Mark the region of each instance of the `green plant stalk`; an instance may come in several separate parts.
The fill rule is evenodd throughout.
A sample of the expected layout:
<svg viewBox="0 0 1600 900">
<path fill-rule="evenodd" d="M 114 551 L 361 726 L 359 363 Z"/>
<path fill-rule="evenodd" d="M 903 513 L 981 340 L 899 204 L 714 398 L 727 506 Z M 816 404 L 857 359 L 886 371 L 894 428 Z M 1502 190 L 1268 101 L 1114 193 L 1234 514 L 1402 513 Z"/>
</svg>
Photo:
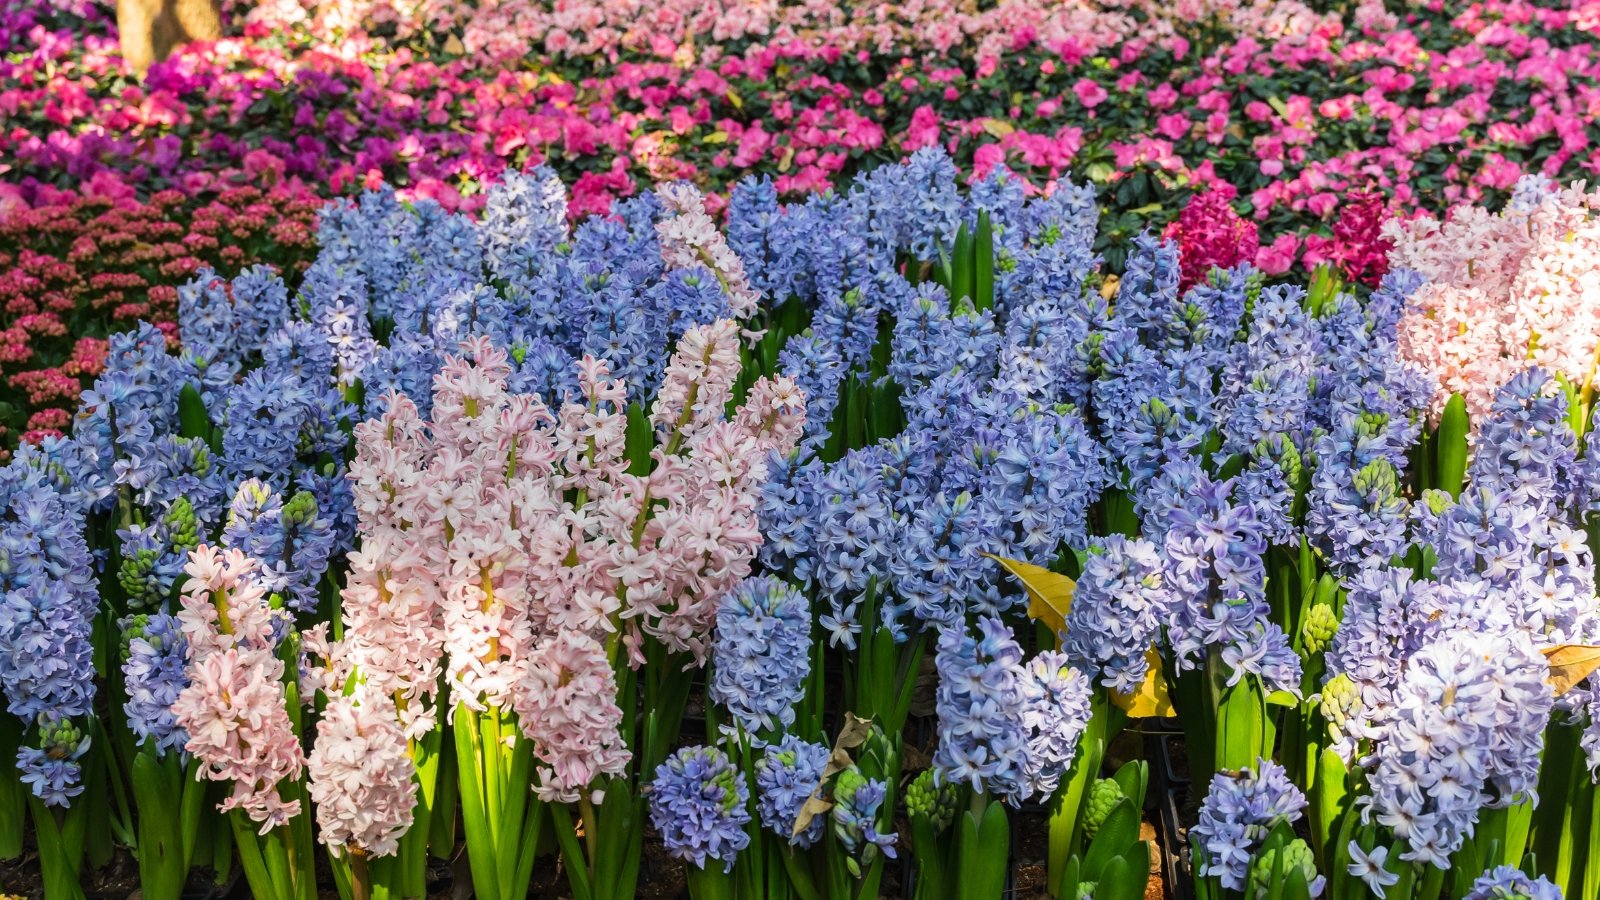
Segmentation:
<svg viewBox="0 0 1600 900">
<path fill-rule="evenodd" d="M 917 872 L 914 900 L 949 900 L 952 883 L 946 870 L 946 859 L 949 849 L 935 832 L 931 821 L 924 816 L 914 816 L 911 821 L 912 854 Z"/>
<path fill-rule="evenodd" d="M 22 784 L 18 770 L 9 761 L 15 759 L 23 734 L 20 721 L 16 717 L 6 714 L 0 716 L 0 753 L 9 763 L 0 767 L 0 861 L 11 861 L 21 857 L 23 850 L 23 840 L 26 829 L 26 818 L 30 791 Z"/>
<path fill-rule="evenodd" d="M 735 878 L 729 873 L 724 871 L 721 863 L 714 860 L 708 860 L 708 867 L 702 868 L 691 863 L 686 866 L 689 897 L 693 900 L 733 900 L 737 895 L 734 888 Z"/>
<path fill-rule="evenodd" d="M 1594 790 L 1591 785 L 1586 850 L 1582 858 L 1581 891 L 1566 893 L 1567 897 L 1600 897 L 1600 790 Z M 1576 871 L 1570 883 L 1577 884 L 1579 880 Z"/>
<path fill-rule="evenodd" d="M 822 900 L 823 895 L 818 890 L 812 868 L 812 853 L 788 846 L 776 846 L 776 852 L 788 880 L 788 884 L 802 900 Z"/>
<path fill-rule="evenodd" d="M 461 705 L 456 708 L 453 725 L 457 755 L 458 790 L 461 798 L 469 861 L 476 896 L 485 900 L 519 900 L 526 896 L 542 817 L 541 805 L 531 800 L 531 744 L 519 732 L 514 716 L 490 704 L 482 713 Z"/>
<path fill-rule="evenodd" d="M 1311 845 L 1322 870 L 1329 871 L 1335 867 L 1328 861 L 1332 855 L 1345 853 L 1345 847 L 1337 842 L 1330 848 L 1329 843 L 1335 828 L 1347 815 L 1350 787 L 1348 770 L 1341 756 L 1333 749 L 1323 749 L 1317 762 L 1316 774 L 1311 791 L 1312 801 L 1310 816 Z"/>
<path fill-rule="evenodd" d="M 1219 648 L 1213 647 L 1208 650 L 1205 671 L 1215 713 L 1215 765 L 1218 770 L 1253 769 L 1258 759 L 1270 755 L 1273 739 L 1272 728 L 1262 687 L 1254 676 L 1241 677 L 1233 686 L 1226 685 L 1227 673 Z"/>
<path fill-rule="evenodd" d="M 1573 868 L 1572 849 L 1583 844 L 1588 822 L 1588 802 L 1592 787 L 1583 758 L 1578 751 L 1582 731 L 1566 721 L 1546 729 L 1544 754 L 1541 764 L 1539 784 L 1540 805 L 1535 814 L 1531 848 L 1539 873 L 1559 886 L 1569 886 Z"/>
<path fill-rule="evenodd" d="M 1470 425 L 1464 399 L 1460 394 L 1452 394 L 1445 406 L 1434 439 L 1436 458 L 1433 474 L 1436 483 L 1431 486 L 1448 492 L 1453 498 L 1458 499 L 1465 482 L 1468 454 L 1468 436 Z"/>
<path fill-rule="evenodd" d="M 134 797 L 139 810 L 137 859 L 139 868 L 141 897 L 151 900 L 177 900 L 185 887 L 193 852 L 200 804 L 197 799 L 204 794 L 203 786 L 188 778 L 195 770 L 194 761 L 186 768 L 176 751 L 158 756 L 153 748 L 146 747 L 134 759 L 132 775 Z"/>
<path fill-rule="evenodd" d="M 443 741 L 441 732 L 435 777 L 436 793 L 429 811 L 427 842 L 429 855 L 436 860 L 445 861 L 454 858 L 459 792 L 455 740 Z"/>
<path fill-rule="evenodd" d="M 974 273 L 974 307 L 980 311 L 993 309 L 995 303 L 993 226 L 988 211 L 981 211 L 978 217 L 972 251 L 972 261 Z"/>
</svg>

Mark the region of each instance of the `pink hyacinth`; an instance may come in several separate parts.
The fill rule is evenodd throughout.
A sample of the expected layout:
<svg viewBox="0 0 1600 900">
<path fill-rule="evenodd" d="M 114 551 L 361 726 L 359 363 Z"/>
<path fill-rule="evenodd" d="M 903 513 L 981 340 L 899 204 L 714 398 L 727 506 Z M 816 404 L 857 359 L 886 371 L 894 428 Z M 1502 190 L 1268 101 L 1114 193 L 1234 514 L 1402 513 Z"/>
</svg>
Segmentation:
<svg viewBox="0 0 1600 900">
<path fill-rule="evenodd" d="M 259 575 L 259 563 L 236 548 L 222 550 L 203 544 L 192 552 L 184 571 L 190 576 L 184 584 L 178 620 L 187 640 L 191 659 L 198 660 L 214 652 L 236 647 L 270 652 L 273 646 L 272 627 L 274 615 Z"/>
<path fill-rule="evenodd" d="M 740 368 L 738 323 L 726 320 L 692 329 L 680 339 L 652 410 L 657 442 L 647 476 L 628 473 L 626 387 L 604 361 L 586 356 L 578 365 L 579 395 L 550 411 L 537 398 L 507 392 L 507 356 L 483 338 L 466 342 L 434 380 L 433 422 L 423 422 L 410 400 L 392 395 L 385 416 L 356 428 L 357 454 L 351 467 L 364 550 L 354 555 L 345 601 L 346 639 L 328 655 L 337 679 L 358 675 L 367 687 L 395 700 L 405 734 L 415 737 L 432 726 L 429 710 L 436 673 L 443 670 L 454 703 L 480 710 L 492 706 L 516 712 L 541 764 L 540 793 L 553 799 L 574 800 L 598 777 L 623 772 L 629 758 L 620 737 L 614 668 L 624 645 L 637 666 L 646 637 L 701 662 L 707 654 L 717 599 L 747 574 L 761 542 L 756 509 L 769 453 L 791 451 L 804 425 L 803 396 L 790 380 L 759 380 L 732 418 L 726 413 Z"/>
<path fill-rule="evenodd" d="M 1231 205 L 1230 191 L 1208 190 L 1193 195 L 1175 221 L 1166 229 L 1165 237 L 1176 240 L 1180 251 L 1180 289 L 1185 290 L 1205 280 L 1212 268 L 1230 269 L 1241 264 L 1254 261 L 1260 247 L 1257 225 L 1238 215 Z"/>
<path fill-rule="evenodd" d="M 1429 279 L 1415 294 L 1397 327 L 1401 356 L 1425 370 L 1439 382 L 1431 409 L 1436 418 L 1451 393 L 1461 393 L 1474 420 L 1486 414 L 1498 389 L 1515 373 L 1530 363 L 1563 375 L 1580 390 L 1594 391 L 1600 354 L 1600 223 L 1593 218 L 1600 194 L 1553 187 L 1533 176 L 1519 183 L 1512 203 L 1498 214 L 1473 206 L 1457 206 L 1443 223 L 1427 217 L 1389 224 L 1384 233 L 1395 244 L 1388 260 L 1393 267 L 1413 269 Z"/>
<path fill-rule="evenodd" d="M 680 182 L 661 186 L 655 192 L 671 215 L 656 224 L 664 264 L 670 269 L 704 266 L 716 276 L 728 298 L 730 308 L 736 318 L 745 319 L 755 312 L 760 302 L 760 295 L 749 283 L 742 261 L 732 250 L 707 212 L 705 198 L 699 190 L 690 184 Z"/>
<path fill-rule="evenodd" d="M 367 691 L 388 697 L 405 738 L 419 739 L 435 728 L 437 716 L 435 704 L 443 654 L 443 643 L 438 611 L 441 602 L 434 581 L 406 567 L 407 551 L 392 532 L 366 536 L 360 550 L 350 553 L 350 571 L 343 592 L 344 639 L 329 654 L 335 685 L 358 672 Z"/>
<path fill-rule="evenodd" d="M 623 716 L 617 702 L 617 688 L 614 671 L 603 647 L 585 633 L 567 631 L 546 639 L 531 654 L 525 677 L 519 688 L 516 709 L 525 734 L 535 742 L 535 751 L 542 763 L 536 790 L 545 801 L 575 802 L 598 776 L 623 776 L 632 757 L 619 732 Z"/>
<path fill-rule="evenodd" d="M 400 838 L 412 824 L 415 801 L 414 768 L 405 737 L 396 722 L 395 713 L 386 695 L 364 686 L 353 693 L 333 692 L 318 724 L 316 743 L 307 763 L 310 777 L 308 791 L 316 809 L 320 841 L 337 855 L 346 847 L 377 857 L 395 854 Z"/>
<path fill-rule="evenodd" d="M 259 564 L 236 549 L 219 552 L 204 545 L 191 553 L 179 621 L 188 641 L 186 673 L 189 682 L 171 707 L 178 724 L 190 736 L 184 748 L 203 762 L 202 777 L 231 783 L 230 795 L 221 803 L 222 810 L 241 809 L 260 825 L 263 834 L 300 814 L 299 801 L 283 799 L 277 788 L 283 780 L 300 778 L 305 760 L 289 715 L 284 664 L 275 653 L 268 599 L 257 580 Z"/>
<path fill-rule="evenodd" d="M 652 421 L 656 426 L 658 435 L 668 441 L 686 439 L 710 423 L 719 419 L 729 401 L 740 369 L 738 325 L 728 319 L 690 329 L 680 339 L 665 371 L 663 382 L 652 409 Z"/>
</svg>

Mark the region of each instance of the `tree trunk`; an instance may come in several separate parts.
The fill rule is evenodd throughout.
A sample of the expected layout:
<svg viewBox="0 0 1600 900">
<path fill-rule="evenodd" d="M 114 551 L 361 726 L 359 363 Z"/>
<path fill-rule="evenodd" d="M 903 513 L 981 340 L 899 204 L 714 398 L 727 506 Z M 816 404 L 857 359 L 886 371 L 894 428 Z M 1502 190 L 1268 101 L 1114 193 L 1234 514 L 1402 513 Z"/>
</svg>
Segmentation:
<svg viewBox="0 0 1600 900">
<path fill-rule="evenodd" d="M 199 40 L 217 40 L 222 34 L 220 0 L 117 0 L 117 23 L 123 57 L 130 67 L 141 75 L 155 62 L 165 59 L 177 48 L 189 42 Z"/>
</svg>

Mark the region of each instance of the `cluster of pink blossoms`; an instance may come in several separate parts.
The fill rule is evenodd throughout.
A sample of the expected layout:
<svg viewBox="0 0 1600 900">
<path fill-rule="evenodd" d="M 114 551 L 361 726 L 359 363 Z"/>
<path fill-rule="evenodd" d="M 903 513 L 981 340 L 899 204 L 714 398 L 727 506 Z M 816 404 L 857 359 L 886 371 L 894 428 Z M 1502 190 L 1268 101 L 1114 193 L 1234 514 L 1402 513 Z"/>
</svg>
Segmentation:
<svg viewBox="0 0 1600 900">
<path fill-rule="evenodd" d="M 657 187 L 656 194 L 672 214 L 657 223 L 656 229 L 660 242 L 663 262 L 668 269 L 691 268 L 703 265 L 715 273 L 729 299 L 730 309 L 737 318 L 745 319 L 757 310 L 761 297 L 749 283 L 742 261 L 732 250 L 706 208 L 705 197 L 698 188 L 682 181 Z"/>
<path fill-rule="evenodd" d="M 239 550 L 201 546 L 192 552 L 178 618 L 188 644 L 186 674 L 189 682 L 172 707 L 177 722 L 190 736 L 185 748 L 203 763 L 202 775 L 210 780 L 231 782 L 231 795 L 221 804 L 224 810 L 240 808 L 261 825 L 262 834 L 289 821 L 301 813 L 299 800 L 285 800 L 279 793 L 280 782 L 300 778 L 306 761 L 289 715 L 284 665 L 275 652 L 274 613 L 259 578 L 259 564 Z"/>
<path fill-rule="evenodd" d="M 337 856 L 346 846 L 377 857 L 395 854 L 401 838 L 412 825 L 415 802 L 414 765 L 391 698 L 369 685 L 358 685 L 353 692 L 328 692 L 328 702 L 318 722 L 316 742 L 307 762 L 310 777 L 308 792 L 316 808 L 319 840 Z"/>
<path fill-rule="evenodd" d="M 353 476 L 364 551 L 353 559 L 350 589 L 346 591 L 347 643 L 366 680 L 394 696 L 408 734 L 431 728 L 434 674 L 443 669 L 455 708 L 515 710 L 540 762 L 539 793 L 548 800 L 575 801 L 597 776 L 623 774 L 631 756 L 622 741 L 614 666 L 641 663 L 646 638 L 703 662 L 718 598 L 747 574 L 760 543 L 756 506 L 769 452 L 792 450 L 804 422 L 804 402 L 792 381 L 762 379 L 731 420 L 725 413 L 739 370 L 739 325 L 728 319 L 687 332 L 676 349 L 652 412 L 657 441 L 647 476 L 628 473 L 626 389 L 603 362 L 587 356 L 579 365 L 580 395 L 552 411 L 535 396 L 508 393 L 509 359 L 484 338 L 467 342 L 436 377 L 431 423 L 402 395 L 391 395 L 384 417 L 357 426 Z"/>
<path fill-rule="evenodd" d="M 1513 201 L 1499 214 L 1471 205 L 1457 206 L 1443 222 L 1427 217 L 1389 223 L 1384 233 L 1395 243 L 1389 259 L 1392 267 L 1414 269 L 1429 280 L 1415 292 L 1397 329 L 1401 356 L 1428 371 L 1438 382 L 1431 413 L 1437 417 L 1451 393 L 1462 393 L 1474 421 L 1487 413 L 1497 390 L 1514 374 L 1531 363 L 1558 374 L 1582 390 L 1594 390 L 1600 358 L 1600 222 L 1595 219 L 1600 193 L 1585 193 L 1581 185 L 1562 190 L 1533 175 L 1519 182 Z"/>
</svg>

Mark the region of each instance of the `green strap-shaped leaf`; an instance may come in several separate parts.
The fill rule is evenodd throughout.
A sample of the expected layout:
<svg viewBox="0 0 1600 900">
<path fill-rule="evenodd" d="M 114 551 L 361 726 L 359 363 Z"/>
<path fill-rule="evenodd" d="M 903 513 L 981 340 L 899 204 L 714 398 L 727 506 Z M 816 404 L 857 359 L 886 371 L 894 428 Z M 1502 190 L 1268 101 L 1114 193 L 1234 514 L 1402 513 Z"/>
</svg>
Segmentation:
<svg viewBox="0 0 1600 900">
<path fill-rule="evenodd" d="M 1459 498 L 1464 484 L 1468 457 L 1468 434 L 1470 426 L 1468 414 L 1463 397 L 1458 393 L 1449 397 L 1442 414 L 1435 438 L 1436 452 L 1434 472 L 1438 488 L 1446 491 L 1454 498 Z"/>
</svg>

